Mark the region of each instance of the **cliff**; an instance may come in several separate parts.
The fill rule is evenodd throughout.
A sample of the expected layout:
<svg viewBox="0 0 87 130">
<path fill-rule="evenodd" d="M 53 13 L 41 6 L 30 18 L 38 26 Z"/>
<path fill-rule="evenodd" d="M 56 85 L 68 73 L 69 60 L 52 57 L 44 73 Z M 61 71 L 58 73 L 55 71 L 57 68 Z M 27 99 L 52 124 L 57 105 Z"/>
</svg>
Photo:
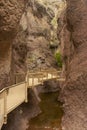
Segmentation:
<svg viewBox="0 0 87 130">
<path fill-rule="evenodd" d="M 28 70 L 37 70 L 43 68 L 41 69 L 53 68 L 53 67 L 56 68 L 56 62 L 54 58 L 54 54 L 51 52 L 50 47 L 51 33 L 51 29 L 52 27 L 51 22 L 55 15 L 52 9 L 47 10 L 45 5 L 43 4 L 38 0 L 33 0 L 35 1 L 29 0 L 27 1 L 27 5 L 24 13 L 20 21 L 20 30 L 17 37 L 16 38 L 13 45 L 13 62 L 12 62 L 14 67 L 11 68 L 13 68 L 15 72 L 20 72 L 18 73 L 25 72 L 25 65 L 22 64 L 26 64 L 25 62 L 26 56 L 26 52 L 28 52 L 27 55 L 27 66 L 26 66 Z M 21 48 L 23 49 L 23 47 L 19 47 L 20 46 L 25 46 L 25 47 L 24 51 L 21 52 Z M 17 59 L 18 57 L 18 61 Z"/>
<path fill-rule="evenodd" d="M 87 57 L 87 3 L 85 0 L 81 1 L 83 0 L 76 1 L 78 0 L 67 0 L 67 6 L 66 10 L 62 13 L 61 18 L 58 20 L 60 28 L 59 28 L 58 32 L 61 43 L 61 48 L 64 65 L 63 70 L 66 77 L 66 80 L 63 86 L 61 86 L 61 93 L 60 97 L 61 101 L 63 101 L 64 116 L 62 122 L 62 129 L 65 130 L 87 130 L 87 107 L 87 59 L 86 61 Z"/>
<path fill-rule="evenodd" d="M 53 17 L 54 17 L 54 13 L 51 11 L 48 13 L 44 5 L 39 2 L 35 0 L 34 3 L 31 1 L 29 1 L 29 4 L 27 10 L 27 20 L 28 26 L 27 30 L 28 34 L 27 38 L 28 52 L 28 69 L 30 70 L 34 69 L 32 70 L 41 69 L 39 68 L 45 69 L 53 66 L 54 68 L 55 64 L 55 61 L 52 53 L 51 52 L 50 47 L 49 49 L 49 44 L 51 35 L 50 33 L 51 27 L 50 23 Z"/>
<path fill-rule="evenodd" d="M 19 25 L 19 23 L 22 13 L 23 13 L 26 1 L 24 0 L 20 1 L 22 0 L 8 0 L 6 1 L 0 0 L 0 89 L 2 89 L 4 87 L 8 86 L 10 82 L 10 78 L 11 62 L 12 46 L 13 39 L 14 39 L 17 33 Z"/>
</svg>

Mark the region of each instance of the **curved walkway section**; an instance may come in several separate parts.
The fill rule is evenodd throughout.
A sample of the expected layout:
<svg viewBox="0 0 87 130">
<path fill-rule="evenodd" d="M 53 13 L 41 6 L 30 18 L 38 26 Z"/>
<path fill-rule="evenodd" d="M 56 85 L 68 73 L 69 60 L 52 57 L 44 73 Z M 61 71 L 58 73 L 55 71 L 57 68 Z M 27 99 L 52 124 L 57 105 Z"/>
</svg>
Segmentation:
<svg viewBox="0 0 87 130">
<path fill-rule="evenodd" d="M 50 70 L 46 71 L 42 71 L 33 73 L 34 72 L 29 72 L 26 76 L 25 82 L 24 82 L 7 87 L 9 88 L 4 88 L 4 89 L 0 91 L 0 130 L 2 126 L 2 125 L 7 123 L 7 115 L 21 104 L 24 102 L 28 102 L 27 95 L 27 90 L 28 88 L 32 88 L 40 84 L 43 84 L 43 82 L 49 79 L 55 79 L 60 81 L 64 81 L 65 79 L 61 77 L 61 71 L 53 71 L 55 70 L 51 71 Z M 16 80 L 18 75 L 18 73 L 16 76 Z"/>
</svg>

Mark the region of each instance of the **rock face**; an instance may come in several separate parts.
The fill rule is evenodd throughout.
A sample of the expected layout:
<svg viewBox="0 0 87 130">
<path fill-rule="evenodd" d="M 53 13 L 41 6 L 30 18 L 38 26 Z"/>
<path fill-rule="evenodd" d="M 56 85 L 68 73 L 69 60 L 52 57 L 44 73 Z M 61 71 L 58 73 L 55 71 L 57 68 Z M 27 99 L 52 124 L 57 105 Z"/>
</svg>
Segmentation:
<svg viewBox="0 0 87 130">
<path fill-rule="evenodd" d="M 52 53 L 51 52 L 50 48 L 49 47 L 49 43 L 51 35 L 50 32 L 51 27 L 50 23 L 53 17 L 54 17 L 54 13 L 51 10 L 49 11 L 46 10 L 45 6 L 38 2 L 38 0 L 29 0 L 27 6 L 26 11 L 23 16 L 23 20 L 24 22 L 22 22 L 23 28 L 25 28 L 27 32 L 27 41 L 28 53 L 27 57 L 28 59 L 27 61 L 28 65 L 28 69 L 31 70 L 40 69 L 40 68 L 44 69 L 48 68 L 52 66 L 55 67 L 55 61 Z M 25 23 L 25 26 L 24 24 Z"/>
<path fill-rule="evenodd" d="M 12 83 L 16 82 L 14 81 L 15 77 L 15 73 L 20 73 L 20 74 L 26 73 L 26 68 L 30 70 L 37 70 L 41 68 L 44 69 L 55 67 L 56 67 L 56 61 L 55 61 L 53 52 L 51 52 L 50 45 L 49 45 L 51 38 L 51 30 L 52 26 L 51 22 L 55 15 L 54 10 L 56 8 L 52 8 L 53 2 L 52 4 L 51 2 L 49 7 L 44 4 L 41 1 L 37 0 L 28 0 L 27 3 L 27 5 L 25 11 L 22 16 L 22 17 L 20 21 L 20 27 L 17 35 L 13 43 L 12 50 L 13 48 L 12 59 L 11 73 L 12 73 L 11 79 Z M 25 76 L 22 76 L 20 75 L 18 78 L 17 82 L 23 81 Z M 27 66 L 26 63 L 26 58 L 27 60 Z M 47 1 L 48 5 L 50 4 Z M 57 3 L 56 4 L 54 7 L 56 7 Z M 28 51 L 28 55 L 27 53 Z"/>
<path fill-rule="evenodd" d="M 11 84 L 12 84 L 20 82 L 25 81 L 25 77 L 27 70 L 27 64 L 26 66 L 27 62 L 26 64 L 27 52 L 27 46 L 26 37 L 26 33 L 23 29 L 20 23 L 19 26 L 19 30 L 13 42 L 12 47 L 12 57 L 11 72 Z"/>
<path fill-rule="evenodd" d="M 66 81 L 63 87 L 62 87 L 60 99 L 64 102 L 63 108 L 65 113 L 62 122 L 62 126 L 63 130 L 87 130 L 87 59 L 86 61 L 87 57 L 87 1 L 83 0 L 84 1 L 80 0 L 78 1 L 76 0 L 67 0 L 67 6 L 66 10 L 62 15 L 59 21 L 60 21 L 60 28 L 58 32 L 60 36 L 62 53 L 63 57 L 64 65 L 64 73 L 66 77 Z"/>
<path fill-rule="evenodd" d="M 53 79 L 50 80 L 50 79 L 46 81 L 44 81 L 43 85 L 39 85 L 36 87 L 38 95 L 40 94 L 38 93 L 44 93 L 57 92 L 58 91 L 59 93 L 60 89 L 60 82 L 59 82 L 55 79 L 51 80 Z"/>
<path fill-rule="evenodd" d="M 8 85 L 10 81 L 9 74 L 11 67 L 11 59 L 12 47 L 11 49 L 12 42 L 17 32 L 18 28 L 19 21 L 24 9 L 24 6 L 26 1 L 24 0 L 20 1 L 22 0 L 10 0 L 4 1 L 6 0 L 0 0 L 0 89 L 4 87 L 8 86 Z"/>
</svg>

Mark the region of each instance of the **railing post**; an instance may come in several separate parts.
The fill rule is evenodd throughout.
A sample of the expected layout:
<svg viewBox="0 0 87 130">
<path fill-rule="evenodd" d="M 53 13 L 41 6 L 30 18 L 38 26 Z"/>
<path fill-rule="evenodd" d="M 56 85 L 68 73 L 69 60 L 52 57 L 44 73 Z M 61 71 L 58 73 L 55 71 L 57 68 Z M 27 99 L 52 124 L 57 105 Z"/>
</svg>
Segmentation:
<svg viewBox="0 0 87 130">
<path fill-rule="evenodd" d="M 32 77 L 32 89 L 34 86 L 34 77 Z"/>
<path fill-rule="evenodd" d="M 39 85 L 39 78 L 37 76 L 37 81 Z"/>
<path fill-rule="evenodd" d="M 31 79 L 31 77 L 30 79 L 28 75 L 29 80 L 28 78 L 28 88 L 31 88 L 31 81 L 32 83 Z"/>
<path fill-rule="evenodd" d="M 40 76 L 38 76 L 38 84 L 40 81 Z"/>
<path fill-rule="evenodd" d="M 27 84 L 29 88 L 29 72 L 27 75 Z"/>
<path fill-rule="evenodd" d="M 32 79 L 30 73 L 28 73 L 28 88 L 31 88 L 32 86 Z"/>
<path fill-rule="evenodd" d="M 27 92 L 28 86 L 28 74 L 26 75 L 25 84 L 25 101 L 27 104 L 28 100 L 28 90 Z"/>
<path fill-rule="evenodd" d="M 51 71 L 51 80 L 53 77 L 53 73 Z"/>
<path fill-rule="evenodd" d="M 27 73 L 27 80 L 26 78 L 27 82 L 27 93 L 28 93 L 29 83 L 29 70 Z M 28 95 L 28 94 L 27 94 L 27 95 Z"/>
<path fill-rule="evenodd" d="M 41 76 L 40 79 L 40 83 L 43 84 L 43 79 L 41 75 L 39 76 Z"/>
<path fill-rule="evenodd" d="M 5 90 L 4 93 L 4 124 L 7 124 L 7 90 Z"/>
<path fill-rule="evenodd" d="M 16 76 L 18 75 L 15 75 L 15 85 L 17 82 L 17 77 Z"/>
<path fill-rule="evenodd" d="M 43 76 L 42 74 L 42 86 L 43 84 L 43 80 L 44 82 Z"/>
<path fill-rule="evenodd" d="M 49 76 L 47 71 L 47 79 L 49 79 Z"/>
</svg>

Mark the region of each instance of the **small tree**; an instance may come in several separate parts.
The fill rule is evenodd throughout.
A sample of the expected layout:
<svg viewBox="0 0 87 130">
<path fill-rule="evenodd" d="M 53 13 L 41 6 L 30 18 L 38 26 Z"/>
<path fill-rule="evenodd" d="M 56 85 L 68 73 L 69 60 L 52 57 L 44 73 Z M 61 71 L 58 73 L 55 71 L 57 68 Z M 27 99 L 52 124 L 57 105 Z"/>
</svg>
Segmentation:
<svg viewBox="0 0 87 130">
<path fill-rule="evenodd" d="M 60 51 L 58 51 L 57 53 L 56 51 L 55 57 L 58 67 L 62 68 L 62 57 Z"/>
</svg>

